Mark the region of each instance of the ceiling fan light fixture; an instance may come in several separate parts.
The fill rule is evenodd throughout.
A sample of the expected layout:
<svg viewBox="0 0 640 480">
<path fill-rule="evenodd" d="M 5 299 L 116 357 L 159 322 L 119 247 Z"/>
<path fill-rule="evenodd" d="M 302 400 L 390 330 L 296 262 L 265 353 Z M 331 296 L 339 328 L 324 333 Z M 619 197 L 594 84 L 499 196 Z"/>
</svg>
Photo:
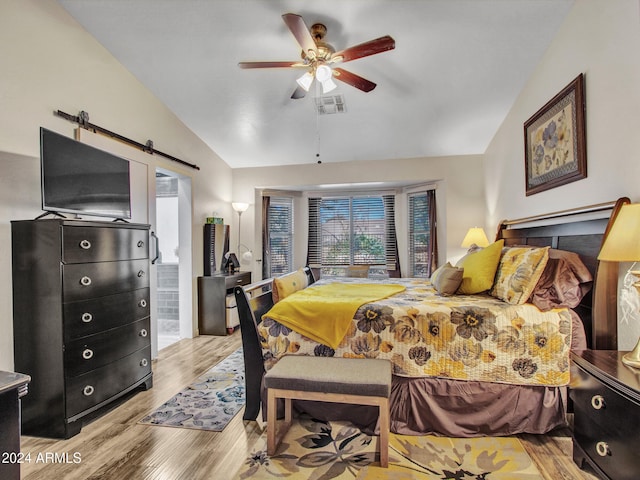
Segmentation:
<svg viewBox="0 0 640 480">
<path fill-rule="evenodd" d="M 314 77 L 312 73 L 308 71 L 296 80 L 297 84 L 306 91 L 308 92 L 311 85 L 313 81 Z"/>
<path fill-rule="evenodd" d="M 333 73 L 330 67 L 324 64 L 317 66 L 316 73 L 316 77 L 322 84 L 326 81 L 331 79 Z"/>
<path fill-rule="evenodd" d="M 330 78 L 327 79 L 321 82 L 322 83 L 322 87 L 323 93 L 324 94 L 328 93 L 334 90 L 337 86 L 335 82 Z"/>
</svg>

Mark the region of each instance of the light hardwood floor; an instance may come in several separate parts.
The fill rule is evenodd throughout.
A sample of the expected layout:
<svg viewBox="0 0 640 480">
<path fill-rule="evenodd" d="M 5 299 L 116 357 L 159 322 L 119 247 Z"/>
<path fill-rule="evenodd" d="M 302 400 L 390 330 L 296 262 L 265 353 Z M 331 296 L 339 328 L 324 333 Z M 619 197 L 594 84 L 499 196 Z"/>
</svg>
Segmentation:
<svg viewBox="0 0 640 480">
<path fill-rule="evenodd" d="M 136 393 L 104 415 L 83 427 L 81 433 L 67 441 L 22 436 L 22 453 L 31 453 L 31 463 L 23 463 L 21 478 L 28 480 L 83 480 L 87 479 L 116 480 L 190 480 L 207 479 L 224 480 L 232 477 L 244 461 L 251 447 L 263 432 L 262 426 L 255 422 L 244 422 L 241 411 L 222 432 L 207 432 L 187 429 L 138 425 L 138 420 L 166 401 L 186 385 L 241 346 L 240 332 L 226 337 L 204 336 L 180 341 L 161 351 L 154 365 L 154 385 L 150 390 Z M 569 430 L 565 429 L 546 435 L 520 435 L 522 442 L 546 479 L 593 480 L 597 478 L 577 468 L 571 460 L 571 442 Z M 61 454 L 67 454 L 68 461 L 60 463 Z M 45 463 L 48 454 L 50 461 Z"/>
</svg>

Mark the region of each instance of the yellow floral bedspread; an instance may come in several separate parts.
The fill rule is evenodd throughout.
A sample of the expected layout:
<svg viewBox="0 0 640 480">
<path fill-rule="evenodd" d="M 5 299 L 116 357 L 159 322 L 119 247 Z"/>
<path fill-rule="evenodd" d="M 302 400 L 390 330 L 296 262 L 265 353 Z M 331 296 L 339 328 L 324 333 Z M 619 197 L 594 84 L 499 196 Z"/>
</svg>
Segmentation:
<svg viewBox="0 0 640 480">
<path fill-rule="evenodd" d="M 311 340 L 267 317 L 258 326 L 267 370 L 284 354 L 390 359 L 395 375 L 411 377 L 435 376 L 463 380 L 473 380 L 524 385 L 562 386 L 569 383 L 569 356 L 571 337 L 571 317 L 568 310 L 560 309 L 542 312 L 531 304 L 511 305 L 488 295 L 459 295 L 444 297 L 437 294 L 427 279 L 387 279 L 384 283 L 399 283 L 406 287 L 405 291 L 388 298 L 364 305 L 359 308 L 344 339 L 335 349 Z M 363 279 L 345 279 L 340 281 L 363 283 Z"/>
</svg>

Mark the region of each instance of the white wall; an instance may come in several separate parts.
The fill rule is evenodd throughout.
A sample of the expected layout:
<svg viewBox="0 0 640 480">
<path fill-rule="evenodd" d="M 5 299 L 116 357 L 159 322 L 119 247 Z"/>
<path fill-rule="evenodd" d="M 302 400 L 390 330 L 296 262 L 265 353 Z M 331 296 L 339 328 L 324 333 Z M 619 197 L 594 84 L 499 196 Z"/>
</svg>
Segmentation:
<svg viewBox="0 0 640 480">
<path fill-rule="evenodd" d="M 202 274 L 202 225 L 213 210 L 231 219 L 231 169 L 128 72 L 53 0 L 2 0 L 0 7 L 0 146 L 0 331 L 0 370 L 13 370 L 10 220 L 35 218 L 40 212 L 39 127 L 43 126 L 69 136 L 73 135 L 74 125 L 53 115 L 57 109 L 75 115 L 82 110 L 89 112 L 91 122 L 143 143 L 148 139 L 153 139 L 155 148 L 202 167 L 197 171 L 159 157 L 136 152 L 136 161 L 147 163 L 150 177 L 158 166 L 192 177 L 193 265 L 192 284 L 195 292 L 195 277 Z M 132 185 L 135 195 L 141 190 L 151 192 L 155 178 L 149 178 L 146 185 Z M 134 150 L 113 141 L 103 139 L 116 150 Z M 195 332 L 197 305 L 194 295 L 192 324 Z M 154 206 L 149 204 L 149 219 L 155 215 Z"/>
<path fill-rule="evenodd" d="M 637 157 L 640 147 L 640 12 L 638 0 L 577 0 L 558 33 L 484 155 L 487 204 L 487 224 L 496 224 L 500 219 L 521 217 L 546 212 L 610 201 L 622 196 L 629 196 L 633 202 L 640 200 L 640 162 Z M 587 157 L 587 178 L 567 185 L 525 197 L 523 123 L 575 78 L 581 71 L 585 77 Z"/>
<path fill-rule="evenodd" d="M 487 202 L 487 224 L 495 223 L 502 218 L 513 218 L 611 201 L 626 195 L 634 202 L 640 201 L 640 77 L 640 2 L 636 0 L 576 0 L 575 4 L 543 58 L 488 148 L 484 158 Z M 587 178 L 582 180 L 528 197 L 525 196 L 523 123 L 581 72 L 585 74 L 587 161 Z M 619 348 L 623 350 L 633 348 L 640 333 L 640 322 L 619 323 Z"/>
<path fill-rule="evenodd" d="M 440 262 L 463 254 L 460 244 L 468 228 L 472 226 L 483 226 L 484 204 L 484 194 L 482 156 L 469 156 L 405 159 L 392 160 L 299 165 L 279 167 L 233 169 L 233 184 L 234 200 L 251 203 L 251 207 L 242 216 L 243 233 L 247 231 L 247 225 L 254 225 L 254 237 L 242 233 L 242 241 L 254 251 L 253 280 L 261 279 L 261 265 L 254 260 L 261 258 L 261 208 L 260 197 L 262 189 L 292 189 L 303 185 L 312 190 L 314 185 L 342 183 L 411 181 L 417 184 L 437 183 L 437 204 L 440 222 L 438 226 L 439 258 Z M 299 198 L 294 205 L 298 222 L 294 231 L 296 250 L 294 254 L 295 267 L 299 267 L 305 264 L 307 232 L 305 198 Z M 406 238 L 406 202 L 401 194 L 397 198 L 396 211 L 397 227 L 402 271 L 407 273 Z M 231 244 L 235 245 L 237 233 L 237 215 L 231 233 L 232 239 Z M 495 231 L 487 231 L 489 237 L 494 236 Z M 301 209 L 305 216 L 300 217 Z"/>
</svg>

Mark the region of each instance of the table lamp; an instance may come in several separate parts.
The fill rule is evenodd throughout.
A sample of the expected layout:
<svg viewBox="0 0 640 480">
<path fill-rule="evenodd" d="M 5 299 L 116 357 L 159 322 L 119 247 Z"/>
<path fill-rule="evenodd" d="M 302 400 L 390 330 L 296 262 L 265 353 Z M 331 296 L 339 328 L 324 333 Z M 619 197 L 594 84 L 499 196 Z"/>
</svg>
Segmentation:
<svg viewBox="0 0 640 480">
<path fill-rule="evenodd" d="M 629 279 L 632 274 L 635 278 L 630 285 L 635 288 L 638 293 L 640 293 L 640 271 L 634 270 L 636 262 L 640 261 L 640 204 L 625 204 L 621 208 L 602 247 L 598 256 L 598 260 L 617 262 L 634 262 L 625 274 L 625 279 Z M 640 368 L 640 339 L 634 349 L 623 356 L 622 361 L 625 364 L 636 368 Z"/>
<path fill-rule="evenodd" d="M 468 231 L 463 240 L 461 246 L 467 248 L 474 244 L 480 247 L 485 247 L 489 245 L 489 242 L 483 228 L 477 227 L 471 227 Z"/>
</svg>

